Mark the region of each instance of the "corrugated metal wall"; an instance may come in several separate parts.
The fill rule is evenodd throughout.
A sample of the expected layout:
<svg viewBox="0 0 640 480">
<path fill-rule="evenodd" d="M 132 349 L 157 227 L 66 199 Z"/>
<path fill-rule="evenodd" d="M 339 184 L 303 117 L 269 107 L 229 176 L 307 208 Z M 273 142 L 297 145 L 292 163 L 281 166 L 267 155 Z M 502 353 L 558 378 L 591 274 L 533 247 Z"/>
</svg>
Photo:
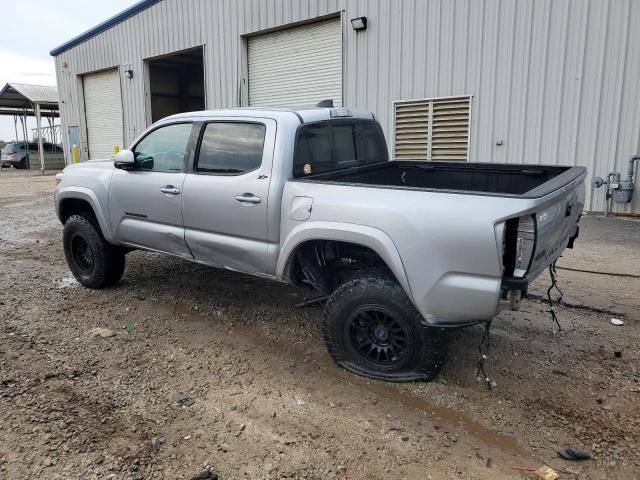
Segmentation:
<svg viewBox="0 0 640 480">
<path fill-rule="evenodd" d="M 246 40 L 240 36 L 342 11 L 344 47 L 344 105 L 374 110 L 391 144 L 393 100 L 472 94 L 470 161 L 485 161 L 585 165 L 591 174 L 603 175 L 612 170 L 626 172 L 628 158 L 640 150 L 640 33 L 640 2 L 636 0 L 294 0 L 164 0 L 56 57 L 63 126 L 79 125 L 86 141 L 80 74 L 129 63 L 134 71 L 132 80 L 121 75 L 126 143 L 130 143 L 147 125 L 143 59 L 204 44 L 208 108 L 235 106 L 246 100 Z M 356 34 L 348 22 L 356 16 L 368 16 L 368 30 Z M 601 190 L 589 198 L 587 208 L 601 211 L 604 196 Z M 636 195 L 633 206 L 616 206 L 617 212 L 640 213 L 640 195 Z"/>
</svg>

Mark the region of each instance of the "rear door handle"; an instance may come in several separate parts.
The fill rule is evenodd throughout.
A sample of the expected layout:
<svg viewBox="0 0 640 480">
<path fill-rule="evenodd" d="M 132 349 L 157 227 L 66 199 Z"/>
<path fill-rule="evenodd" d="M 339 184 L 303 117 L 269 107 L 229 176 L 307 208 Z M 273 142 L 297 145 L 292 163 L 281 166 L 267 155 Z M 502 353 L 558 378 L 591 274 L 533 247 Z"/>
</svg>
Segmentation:
<svg viewBox="0 0 640 480">
<path fill-rule="evenodd" d="M 246 203 L 257 204 L 261 203 L 261 198 L 251 193 L 245 193 L 241 195 L 237 195 L 235 198 L 236 200 L 242 203 Z"/>
<path fill-rule="evenodd" d="M 180 189 L 175 187 L 172 185 L 168 185 L 159 189 L 162 193 L 176 195 L 180 194 Z"/>
</svg>

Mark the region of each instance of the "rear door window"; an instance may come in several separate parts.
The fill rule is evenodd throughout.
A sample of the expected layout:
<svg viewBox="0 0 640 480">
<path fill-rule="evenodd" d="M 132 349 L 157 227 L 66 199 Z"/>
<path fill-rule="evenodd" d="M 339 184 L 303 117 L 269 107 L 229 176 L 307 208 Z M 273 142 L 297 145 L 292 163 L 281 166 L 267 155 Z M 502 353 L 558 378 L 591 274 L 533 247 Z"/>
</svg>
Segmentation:
<svg viewBox="0 0 640 480">
<path fill-rule="evenodd" d="M 203 133 L 195 169 L 199 173 L 238 175 L 254 170 L 261 166 L 266 130 L 265 124 L 238 122 L 211 122 L 206 125 Z"/>
</svg>

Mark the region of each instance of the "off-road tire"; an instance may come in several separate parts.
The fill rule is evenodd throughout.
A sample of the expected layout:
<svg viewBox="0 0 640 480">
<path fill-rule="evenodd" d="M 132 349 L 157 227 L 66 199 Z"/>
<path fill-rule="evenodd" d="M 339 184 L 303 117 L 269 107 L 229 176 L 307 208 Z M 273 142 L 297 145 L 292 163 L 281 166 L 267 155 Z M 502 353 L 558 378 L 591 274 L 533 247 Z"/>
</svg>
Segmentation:
<svg viewBox="0 0 640 480">
<path fill-rule="evenodd" d="M 388 273 L 375 269 L 363 271 L 361 275 L 340 285 L 330 297 L 325 305 L 324 332 L 324 339 L 331 356 L 338 366 L 362 376 L 381 380 L 398 382 L 419 381 L 430 381 L 438 375 L 445 361 L 447 343 L 445 332 L 441 329 L 425 326 L 423 319 L 403 290 Z M 386 312 L 392 320 L 393 329 L 405 336 L 411 348 L 401 356 L 387 353 L 388 365 L 380 365 L 367 359 L 358 345 L 359 333 L 363 328 L 355 323 L 361 321 L 359 316 L 371 311 L 376 319 L 379 311 Z"/>
<path fill-rule="evenodd" d="M 73 275 L 83 286 L 94 289 L 99 289 L 115 285 L 122 277 L 125 266 L 125 250 L 107 243 L 94 216 L 83 214 L 70 216 L 64 224 L 63 239 L 64 251 L 67 263 Z M 80 256 L 78 252 L 85 250 L 85 254 Z"/>
</svg>

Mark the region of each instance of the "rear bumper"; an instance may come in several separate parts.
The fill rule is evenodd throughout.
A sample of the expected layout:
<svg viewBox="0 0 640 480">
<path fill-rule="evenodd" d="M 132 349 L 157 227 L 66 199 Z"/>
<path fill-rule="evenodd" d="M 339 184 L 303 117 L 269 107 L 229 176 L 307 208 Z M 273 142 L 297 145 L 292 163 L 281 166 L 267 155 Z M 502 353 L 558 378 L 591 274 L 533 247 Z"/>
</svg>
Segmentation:
<svg viewBox="0 0 640 480">
<path fill-rule="evenodd" d="M 501 288 L 502 292 L 506 292 L 514 290 L 522 291 L 523 295 L 527 293 L 528 287 L 530 282 L 528 278 L 526 277 L 519 278 L 515 277 L 503 277 L 501 284 Z"/>
<path fill-rule="evenodd" d="M 25 159 L 24 158 L 24 157 L 19 159 L 17 158 L 3 157 L 0 161 L 1 164 L 7 166 L 12 166 L 21 165 Z"/>
</svg>

